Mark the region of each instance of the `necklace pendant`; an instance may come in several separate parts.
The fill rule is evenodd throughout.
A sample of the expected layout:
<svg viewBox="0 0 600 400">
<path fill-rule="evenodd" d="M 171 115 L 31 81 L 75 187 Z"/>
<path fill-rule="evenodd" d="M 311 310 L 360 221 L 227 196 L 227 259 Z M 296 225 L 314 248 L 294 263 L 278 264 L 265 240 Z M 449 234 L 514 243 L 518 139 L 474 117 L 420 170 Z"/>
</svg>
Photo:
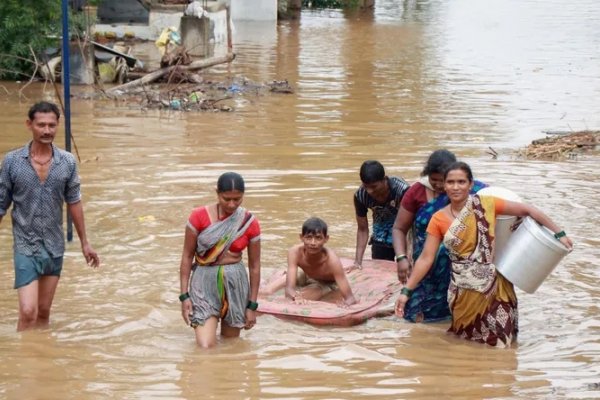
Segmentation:
<svg viewBox="0 0 600 400">
<path fill-rule="evenodd" d="M 40 166 L 44 166 L 48 164 L 52 159 L 52 157 L 51 157 L 47 160 L 45 162 L 41 162 L 37 160 L 32 156 L 31 157 L 31 158 L 34 162 Z"/>
</svg>

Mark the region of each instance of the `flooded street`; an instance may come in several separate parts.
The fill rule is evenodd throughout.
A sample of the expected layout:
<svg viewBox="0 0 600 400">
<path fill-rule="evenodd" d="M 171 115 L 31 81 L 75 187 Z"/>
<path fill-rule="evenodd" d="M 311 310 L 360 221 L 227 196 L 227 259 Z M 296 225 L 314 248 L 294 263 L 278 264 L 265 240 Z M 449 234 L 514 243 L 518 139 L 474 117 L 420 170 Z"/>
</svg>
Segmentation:
<svg viewBox="0 0 600 400">
<path fill-rule="evenodd" d="M 298 20 L 275 23 L 236 23 L 235 62 L 210 69 L 211 80 L 240 75 L 257 82 L 288 79 L 296 93 L 235 97 L 233 113 L 189 113 L 149 110 L 118 102 L 73 100 L 72 130 L 81 157 L 80 170 L 88 236 L 104 264 L 96 272 L 85 265 L 77 239 L 68 245 L 49 330 L 16 333 L 17 295 L 13 289 L 12 236 L 8 215 L 0 226 L 0 399 L 238 399 L 347 399 L 351 398 L 404 399 L 460 398 L 465 399 L 600 399 L 600 233 L 600 187 L 599 152 L 560 162 L 519 160 L 516 151 L 549 130 L 600 129 L 600 3 L 585 0 L 572 4 L 559 1 L 404 1 L 378 0 L 372 11 L 304 11 Z M 389 174 L 415 181 L 430 151 L 447 147 L 472 166 L 477 179 L 511 189 L 552 216 L 577 244 L 574 250 L 533 295 L 518 291 L 520 319 L 518 345 L 506 351 L 460 341 L 445 333 L 448 323 L 414 325 L 389 316 L 349 328 L 314 327 L 261 315 L 255 328 L 207 352 L 196 348 L 193 332 L 180 318 L 179 267 L 185 223 L 193 207 L 215 201 L 216 178 L 227 169 L 242 173 L 247 182 L 244 205 L 258 217 L 262 230 L 262 277 L 285 265 L 286 249 L 297 241 L 302 221 L 315 214 L 330 223 L 330 246 L 343 256 L 354 255 L 356 228 L 352 196 L 359 184 L 358 168 L 365 159 L 379 159 Z M 54 100 L 50 86 L 30 85 L 24 92 L 28 99 L 18 99 L 20 84 L 0 82 L 1 156 L 31 139 L 24 125 L 29 106 L 40 98 Z M 490 145 L 500 154 L 497 160 L 485 152 Z M 64 146 L 62 124 L 56 144 Z"/>
</svg>

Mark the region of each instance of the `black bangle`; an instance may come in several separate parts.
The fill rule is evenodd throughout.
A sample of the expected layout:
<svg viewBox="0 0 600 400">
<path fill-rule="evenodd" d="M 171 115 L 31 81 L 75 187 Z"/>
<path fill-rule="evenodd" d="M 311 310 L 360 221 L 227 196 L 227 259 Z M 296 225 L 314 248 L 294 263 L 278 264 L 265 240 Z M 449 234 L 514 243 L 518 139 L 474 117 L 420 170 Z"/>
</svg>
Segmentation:
<svg viewBox="0 0 600 400">
<path fill-rule="evenodd" d="M 401 295 L 405 295 L 406 297 L 410 298 L 413 292 L 413 290 L 412 290 L 405 286 L 404 288 L 403 286 L 400 292 Z"/>
<path fill-rule="evenodd" d="M 247 309 L 249 309 L 255 311 L 256 311 L 258 307 L 258 303 L 253 301 L 249 300 L 247 304 Z"/>
<path fill-rule="evenodd" d="M 566 232 L 563 230 L 554 234 L 554 236 L 558 241 L 561 238 L 566 236 Z"/>
<path fill-rule="evenodd" d="M 190 296 L 188 292 L 186 292 L 179 295 L 179 300 L 182 302 L 190 298 Z"/>
</svg>

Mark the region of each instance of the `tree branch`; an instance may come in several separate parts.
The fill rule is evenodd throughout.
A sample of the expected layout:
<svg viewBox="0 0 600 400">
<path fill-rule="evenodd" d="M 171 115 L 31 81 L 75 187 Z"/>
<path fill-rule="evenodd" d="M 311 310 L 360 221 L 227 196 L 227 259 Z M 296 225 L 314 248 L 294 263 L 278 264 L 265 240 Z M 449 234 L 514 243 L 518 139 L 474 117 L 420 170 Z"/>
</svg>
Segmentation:
<svg viewBox="0 0 600 400">
<path fill-rule="evenodd" d="M 133 88 L 150 83 L 176 70 L 186 71 L 190 71 L 207 68 L 215 65 L 230 62 L 235 58 L 235 53 L 229 53 L 225 56 L 221 57 L 216 57 L 195 61 L 188 65 L 184 66 L 178 65 L 166 67 L 152 72 L 139 79 L 111 88 L 105 92 L 109 95 L 115 95 Z"/>
</svg>

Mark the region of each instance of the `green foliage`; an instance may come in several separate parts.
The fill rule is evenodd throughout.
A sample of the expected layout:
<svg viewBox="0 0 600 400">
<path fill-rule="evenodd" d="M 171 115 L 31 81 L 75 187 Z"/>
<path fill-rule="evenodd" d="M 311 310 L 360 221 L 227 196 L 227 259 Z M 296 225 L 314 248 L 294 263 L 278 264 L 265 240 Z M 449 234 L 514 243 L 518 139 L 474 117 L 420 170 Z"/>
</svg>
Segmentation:
<svg viewBox="0 0 600 400">
<path fill-rule="evenodd" d="M 22 79 L 30 76 L 34 68 L 32 61 L 33 57 L 30 48 L 37 54 L 57 41 L 50 37 L 60 35 L 60 28 L 61 4 L 60 0 L 0 0 L 0 79 Z"/>
<path fill-rule="evenodd" d="M 72 39 L 80 39 L 88 35 L 90 26 L 96 23 L 96 17 L 91 15 L 85 11 L 79 12 L 75 12 L 69 11 L 69 28 Z"/>
</svg>

